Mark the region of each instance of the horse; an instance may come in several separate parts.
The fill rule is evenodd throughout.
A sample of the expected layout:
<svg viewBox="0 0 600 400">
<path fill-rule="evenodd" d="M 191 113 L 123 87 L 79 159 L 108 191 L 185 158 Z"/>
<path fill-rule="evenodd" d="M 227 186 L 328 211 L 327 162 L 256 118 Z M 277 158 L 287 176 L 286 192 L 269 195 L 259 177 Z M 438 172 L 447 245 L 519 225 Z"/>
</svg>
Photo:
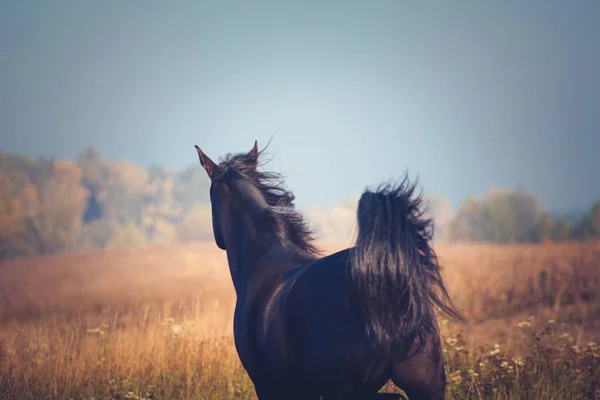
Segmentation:
<svg viewBox="0 0 600 400">
<path fill-rule="evenodd" d="M 252 382 L 259 400 L 306 400 L 401 399 L 399 394 L 378 392 L 389 379 L 411 399 L 445 399 L 446 377 L 435 308 L 455 319 L 465 321 L 452 303 L 444 284 L 436 254 L 430 243 L 433 236 L 432 219 L 425 218 L 421 209 L 422 195 L 414 196 L 415 186 L 406 177 L 399 182 L 383 184 L 373 191 L 365 189 L 359 200 L 357 212 L 357 236 L 353 247 L 324 256 L 314 243 L 314 233 L 294 206 L 295 195 L 286 188 L 280 173 L 259 171 L 265 148 L 259 152 L 257 140 L 249 153 L 226 154 L 217 165 L 199 147 L 195 146 L 201 164 L 210 179 L 210 198 L 214 239 L 217 246 L 225 251 L 236 296 L 233 326 L 235 347 L 242 365 Z"/>
</svg>

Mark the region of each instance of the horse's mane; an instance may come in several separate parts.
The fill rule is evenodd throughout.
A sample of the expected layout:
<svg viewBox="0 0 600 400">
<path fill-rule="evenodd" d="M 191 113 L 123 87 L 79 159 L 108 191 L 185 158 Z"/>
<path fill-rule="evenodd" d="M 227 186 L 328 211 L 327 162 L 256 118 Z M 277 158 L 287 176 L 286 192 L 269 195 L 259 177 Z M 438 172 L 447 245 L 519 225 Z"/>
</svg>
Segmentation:
<svg viewBox="0 0 600 400">
<path fill-rule="evenodd" d="M 264 165 L 262 158 L 266 147 L 258 153 L 258 160 L 254 159 L 251 155 L 242 153 L 225 155 L 219 165 L 223 172 L 233 171 L 252 182 L 262 195 L 269 207 L 270 218 L 262 221 L 261 229 L 271 229 L 269 221 L 281 223 L 284 229 L 284 235 L 281 239 L 292 243 L 296 246 L 306 258 L 313 259 L 319 256 L 320 252 L 314 244 L 314 232 L 310 228 L 299 211 L 295 209 L 294 203 L 295 197 L 293 193 L 285 188 L 283 177 L 280 173 L 269 171 L 258 171 L 258 166 Z"/>
</svg>

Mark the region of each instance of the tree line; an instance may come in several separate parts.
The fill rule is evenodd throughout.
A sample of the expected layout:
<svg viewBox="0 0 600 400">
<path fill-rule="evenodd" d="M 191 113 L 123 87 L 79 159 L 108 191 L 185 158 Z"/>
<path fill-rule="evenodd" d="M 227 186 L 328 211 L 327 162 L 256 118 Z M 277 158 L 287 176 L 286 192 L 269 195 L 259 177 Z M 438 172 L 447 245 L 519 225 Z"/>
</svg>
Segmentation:
<svg viewBox="0 0 600 400">
<path fill-rule="evenodd" d="M 212 230 L 207 179 L 203 170 L 198 165 L 179 171 L 172 171 L 156 166 L 146 169 L 129 162 L 106 162 L 96 148 L 87 148 L 80 153 L 74 162 L 42 158 L 35 160 L 22 156 L 0 152 L 0 259 L 49 254 L 65 251 L 141 246 L 151 243 L 212 240 Z M 593 204 L 588 213 L 575 221 L 554 217 L 547 213 L 537 198 L 520 190 L 508 191 L 496 190 L 479 199 L 468 199 L 441 231 L 446 241 L 471 241 L 505 243 L 535 243 L 545 241 L 582 240 L 600 236 L 600 199 Z"/>
<path fill-rule="evenodd" d="M 586 240 L 600 237 L 600 199 L 596 200 L 587 211 L 579 215 L 552 216 L 535 196 L 519 189 L 513 190 L 494 189 L 481 198 L 469 198 L 462 205 L 449 226 L 448 233 L 450 241 L 466 241 L 499 243 L 503 244 L 512 243 L 537 243 L 548 241 Z"/>
<path fill-rule="evenodd" d="M 199 167 L 191 167 L 177 173 L 161 167 L 144 168 L 129 162 L 105 162 L 97 148 L 88 148 L 81 152 L 75 162 L 50 159 L 33 160 L 26 157 L 0 152 L 0 259 L 45 254 L 84 249 L 101 249 L 144 245 L 150 243 L 203 240 L 212 239 L 212 227 L 210 221 L 210 206 L 208 202 L 208 181 Z"/>
</svg>

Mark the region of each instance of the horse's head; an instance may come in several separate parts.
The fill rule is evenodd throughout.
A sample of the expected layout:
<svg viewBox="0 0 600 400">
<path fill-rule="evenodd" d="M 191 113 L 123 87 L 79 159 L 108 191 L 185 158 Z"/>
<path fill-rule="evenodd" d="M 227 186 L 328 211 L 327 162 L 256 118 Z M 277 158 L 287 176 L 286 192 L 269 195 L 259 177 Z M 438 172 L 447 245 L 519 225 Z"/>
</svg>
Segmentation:
<svg viewBox="0 0 600 400">
<path fill-rule="evenodd" d="M 214 237 L 219 248 L 225 250 L 239 233 L 252 236 L 254 244 L 267 245 L 275 240 L 279 241 L 286 247 L 295 247 L 308 258 L 319 252 L 312 243 L 311 231 L 305 223 L 302 217 L 294 208 L 294 194 L 284 188 L 281 175 L 273 172 L 258 171 L 260 156 L 265 149 L 259 152 L 257 141 L 248 153 L 228 154 L 222 162 L 218 164 L 212 161 L 199 147 L 195 146 L 202 166 L 211 180 L 210 194 Z"/>
<path fill-rule="evenodd" d="M 256 169 L 258 165 L 259 153 L 257 141 L 249 152 L 235 155 L 229 155 L 226 160 L 218 164 L 212 161 L 199 147 L 195 146 L 202 166 L 207 173 L 211 181 L 210 192 L 212 215 L 213 231 L 216 243 L 220 249 L 226 250 L 228 239 L 236 229 L 240 229 L 244 226 L 254 227 L 258 224 L 267 222 L 272 214 L 265 194 L 261 191 Z M 276 222 L 275 218 L 271 218 L 272 222 Z M 273 227 L 277 224 L 269 224 Z M 276 233 L 277 229 L 272 232 Z"/>
</svg>

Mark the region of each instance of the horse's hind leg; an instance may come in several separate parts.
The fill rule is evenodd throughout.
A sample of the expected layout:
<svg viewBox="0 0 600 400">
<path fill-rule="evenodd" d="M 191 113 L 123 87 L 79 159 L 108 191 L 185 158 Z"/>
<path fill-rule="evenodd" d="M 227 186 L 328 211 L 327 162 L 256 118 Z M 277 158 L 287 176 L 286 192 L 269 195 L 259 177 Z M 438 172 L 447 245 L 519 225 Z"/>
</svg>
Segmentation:
<svg viewBox="0 0 600 400">
<path fill-rule="evenodd" d="M 442 400 L 445 398 L 446 380 L 444 365 L 439 336 L 437 335 L 428 335 L 426 344 L 423 350 L 418 354 L 400 361 L 393 366 L 393 374 L 392 379 L 393 383 L 404 391 L 410 400 Z"/>
</svg>

